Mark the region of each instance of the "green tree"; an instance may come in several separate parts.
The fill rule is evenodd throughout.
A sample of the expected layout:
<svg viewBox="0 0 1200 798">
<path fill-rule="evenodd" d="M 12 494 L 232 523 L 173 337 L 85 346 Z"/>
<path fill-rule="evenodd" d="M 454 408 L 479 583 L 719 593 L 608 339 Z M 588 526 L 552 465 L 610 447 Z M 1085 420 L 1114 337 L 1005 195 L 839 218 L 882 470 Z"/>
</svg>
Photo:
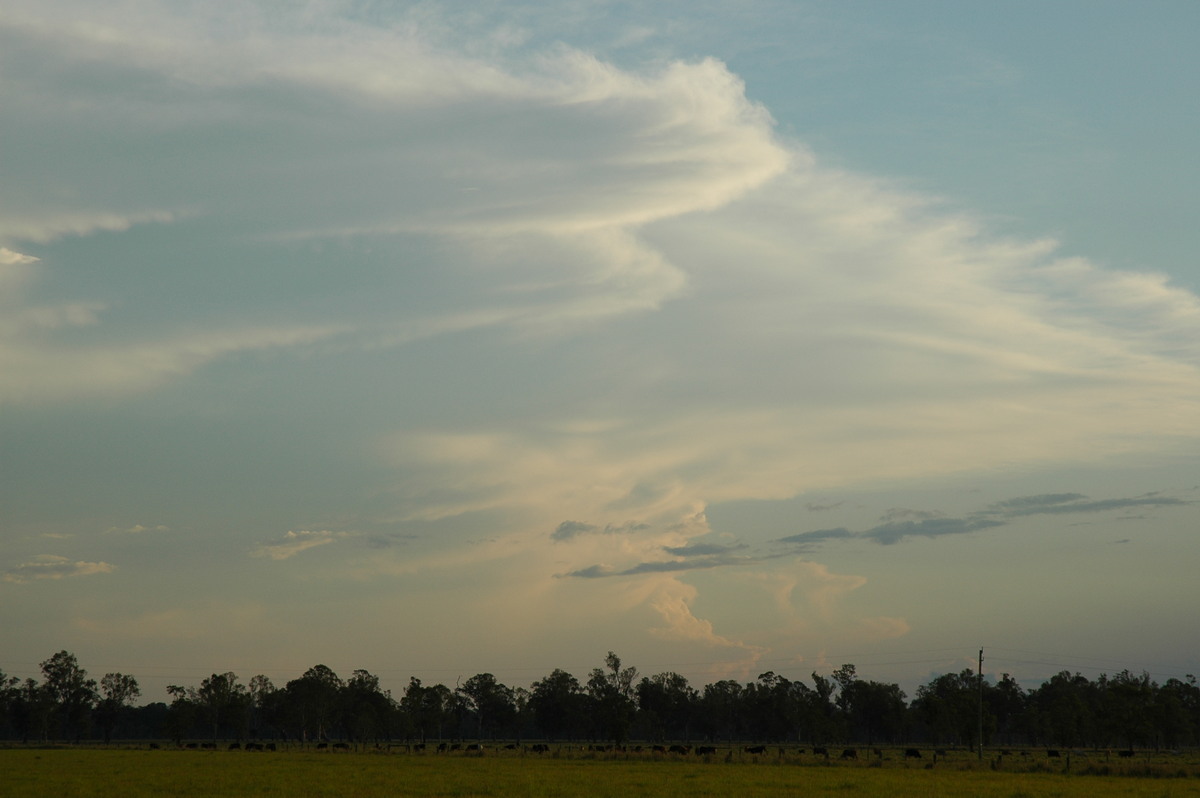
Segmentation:
<svg viewBox="0 0 1200 798">
<path fill-rule="evenodd" d="M 297 730 L 297 737 L 306 742 L 313 740 L 322 741 L 328 739 L 336 724 L 343 683 L 336 673 L 322 663 L 309 669 L 298 679 L 290 681 L 285 685 L 286 701 L 291 719 Z"/>
<path fill-rule="evenodd" d="M 100 682 L 101 698 L 97 706 L 96 713 L 101 726 L 105 743 L 109 742 L 118 723 L 131 706 L 134 699 L 142 695 L 135 677 L 119 673 L 108 673 L 103 676 Z"/>
<path fill-rule="evenodd" d="M 495 739 L 499 731 L 510 728 L 514 725 L 517 715 L 512 689 L 498 682 L 492 673 L 482 673 L 468 679 L 459 691 L 468 699 L 468 706 L 474 716 L 476 725 L 476 736 L 481 739 L 486 736 Z"/>
<path fill-rule="evenodd" d="M 541 732 L 547 739 L 554 740 L 574 736 L 580 728 L 583 718 L 585 695 L 579 682 L 573 675 L 556 668 L 552 673 L 532 685 L 528 705 Z"/>
<path fill-rule="evenodd" d="M 638 673 L 635 667 L 622 668 L 620 658 L 610 650 L 605 658 L 605 669 L 597 668 L 592 671 L 587 684 L 587 692 L 593 707 L 592 718 L 601 734 L 619 746 L 627 741 L 637 707 L 635 697 L 634 681 Z"/>
<path fill-rule="evenodd" d="M 394 707 L 390 695 L 380 689 L 380 683 L 377 677 L 362 669 L 356 669 L 343 689 L 343 703 L 345 710 L 345 723 L 350 737 L 360 743 L 373 739 L 377 741 L 390 736 L 390 722 Z"/>
<path fill-rule="evenodd" d="M 688 684 L 688 680 L 678 673 L 666 672 L 643 678 L 639 683 L 636 690 L 639 722 L 647 738 L 660 742 L 671 739 L 689 740 L 700 694 Z"/>
<path fill-rule="evenodd" d="M 79 666 L 76 656 L 64 650 L 57 653 L 40 665 L 44 678 L 43 687 L 51 698 L 58 721 L 62 739 L 78 739 L 84 732 L 90 713 L 98 698 L 96 681 L 87 678 L 87 672 Z"/>
</svg>

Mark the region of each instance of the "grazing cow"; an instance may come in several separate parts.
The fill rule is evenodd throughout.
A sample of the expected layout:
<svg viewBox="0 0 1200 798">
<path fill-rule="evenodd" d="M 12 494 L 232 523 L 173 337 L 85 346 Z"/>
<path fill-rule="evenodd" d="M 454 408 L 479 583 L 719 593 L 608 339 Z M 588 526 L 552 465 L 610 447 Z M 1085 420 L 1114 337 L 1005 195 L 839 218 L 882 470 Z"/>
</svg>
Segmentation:
<svg viewBox="0 0 1200 798">
<path fill-rule="evenodd" d="M 1048 758 L 1060 758 L 1060 752 L 1055 749 L 1048 749 L 1046 753 Z"/>
<path fill-rule="evenodd" d="M 449 748 L 448 744 L 443 742 L 437 746 L 437 752 L 442 753 L 448 752 Z"/>
<path fill-rule="evenodd" d="M 508 750 L 516 750 L 520 747 L 515 743 L 505 744 L 505 749 Z"/>
<path fill-rule="evenodd" d="M 668 751 L 671 753 L 686 755 L 690 752 L 690 747 L 676 744 L 669 747 Z"/>
<path fill-rule="evenodd" d="M 1124 758 L 1131 758 L 1134 756 L 1134 752 L 1131 748 L 1127 750 L 1122 750 L 1118 751 L 1118 756 Z"/>
<path fill-rule="evenodd" d="M 823 756 L 827 758 L 829 757 L 827 748 L 823 747 L 813 747 L 813 756 Z"/>
<path fill-rule="evenodd" d="M 696 748 L 696 754 L 701 756 L 708 755 L 714 755 L 717 751 L 716 747 L 712 746 L 700 746 Z"/>
<path fill-rule="evenodd" d="M 232 751 L 241 749 L 241 745 L 237 742 L 233 742 L 228 745 L 228 750 Z"/>
<path fill-rule="evenodd" d="M 149 749 L 152 750 L 159 750 L 161 746 L 157 743 L 152 742 L 150 743 L 149 744 Z"/>
<path fill-rule="evenodd" d="M 265 745 L 265 750 L 273 752 L 277 750 L 275 743 L 269 743 Z"/>
<path fill-rule="evenodd" d="M 663 745 L 654 745 L 652 748 L 652 752 L 660 754 L 667 754 L 667 748 Z"/>
<path fill-rule="evenodd" d="M 482 752 L 483 748 L 482 744 L 477 743 L 473 744 L 468 744 L 465 749 L 466 751 L 475 752 Z"/>
<path fill-rule="evenodd" d="M 328 750 L 329 746 L 327 742 L 321 742 L 316 745 L 316 750 Z"/>
<path fill-rule="evenodd" d="M 880 748 L 873 748 L 873 753 L 877 758 L 882 759 L 884 754 Z"/>
<path fill-rule="evenodd" d="M 914 748 L 907 748 L 905 751 L 905 759 L 922 759 L 922 754 L 918 749 Z"/>
<path fill-rule="evenodd" d="M 749 746 L 744 749 L 746 753 L 754 754 L 755 755 L 762 754 L 766 752 L 766 746 L 760 745 L 755 746 Z"/>
<path fill-rule="evenodd" d="M 412 746 L 412 750 L 418 752 L 424 752 L 426 749 L 426 743 L 417 743 Z"/>
<path fill-rule="evenodd" d="M 351 747 L 349 743 L 343 742 L 338 742 L 333 744 L 332 748 L 335 750 L 349 751 Z"/>
<path fill-rule="evenodd" d="M 548 753 L 550 750 L 549 745 L 540 743 L 530 746 L 529 751 L 540 754 L 544 753 Z"/>
<path fill-rule="evenodd" d="M 852 759 L 857 760 L 858 758 L 858 753 L 856 749 L 848 748 L 843 750 L 840 757 L 841 759 L 846 760 Z"/>
</svg>

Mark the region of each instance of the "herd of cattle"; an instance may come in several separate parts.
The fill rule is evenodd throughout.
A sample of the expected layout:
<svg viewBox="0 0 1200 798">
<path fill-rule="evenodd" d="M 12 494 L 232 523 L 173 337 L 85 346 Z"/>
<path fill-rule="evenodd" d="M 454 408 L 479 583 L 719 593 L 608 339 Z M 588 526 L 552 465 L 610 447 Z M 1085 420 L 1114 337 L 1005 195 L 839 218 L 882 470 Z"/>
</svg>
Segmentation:
<svg viewBox="0 0 1200 798">
<path fill-rule="evenodd" d="M 482 754 L 488 750 L 521 754 L 548 754 L 555 750 L 570 753 L 645 754 L 662 756 L 711 757 L 723 752 L 728 759 L 738 751 L 737 747 L 697 746 L 677 744 L 623 746 L 611 745 L 563 745 L 553 747 L 545 743 L 525 744 L 511 743 L 488 746 L 478 743 L 465 744 L 444 742 L 433 745 L 422 743 L 395 743 L 355 746 L 346 742 L 318 742 L 287 747 L 299 750 L 336 751 L 368 750 L 419 753 L 430 751 L 443 754 L 460 752 Z M 778 756 L 810 756 L 816 758 L 858 761 L 862 751 L 865 759 L 885 760 L 885 751 L 878 747 L 831 749 L 826 747 L 790 748 L 780 746 L 750 745 L 741 748 L 741 752 L 752 757 L 764 756 L 773 752 Z M 232 742 L 227 745 L 227 750 L 275 752 L 281 748 L 276 743 Z M 178 748 L 192 750 L 218 750 L 218 744 L 213 742 L 179 742 Z M 1015 756 L 1029 758 L 1037 754 L 1028 750 L 1004 750 L 993 752 L 1001 758 Z M 919 748 L 903 748 L 903 760 L 923 760 L 927 758 Z M 929 752 L 930 765 L 951 755 L 947 749 L 934 749 Z M 1044 756 L 1049 759 L 1062 759 L 1062 753 L 1055 749 L 1043 749 Z M 1136 755 L 1133 749 L 1113 751 L 1119 758 L 1131 758 Z M 150 749 L 161 749 L 159 743 L 150 743 Z M 900 748 L 888 751 L 899 755 Z"/>
</svg>

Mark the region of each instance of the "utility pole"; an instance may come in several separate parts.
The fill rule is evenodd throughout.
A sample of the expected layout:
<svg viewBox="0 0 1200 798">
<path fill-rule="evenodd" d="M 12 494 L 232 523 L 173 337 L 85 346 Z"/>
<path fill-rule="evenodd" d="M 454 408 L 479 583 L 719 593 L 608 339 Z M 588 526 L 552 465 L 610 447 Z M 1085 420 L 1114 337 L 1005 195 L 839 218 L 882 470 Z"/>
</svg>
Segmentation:
<svg viewBox="0 0 1200 798">
<path fill-rule="evenodd" d="M 978 670 L 978 688 L 979 692 L 978 709 L 978 759 L 981 761 L 983 757 L 983 677 L 982 673 L 983 653 L 982 647 L 979 651 Z"/>
</svg>

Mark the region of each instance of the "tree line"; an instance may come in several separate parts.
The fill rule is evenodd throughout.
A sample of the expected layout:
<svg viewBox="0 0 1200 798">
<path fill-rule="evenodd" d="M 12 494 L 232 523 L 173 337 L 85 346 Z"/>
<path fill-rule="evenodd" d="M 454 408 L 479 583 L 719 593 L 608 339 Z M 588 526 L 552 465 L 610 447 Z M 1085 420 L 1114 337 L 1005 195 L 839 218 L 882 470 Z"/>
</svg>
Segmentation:
<svg viewBox="0 0 1200 798">
<path fill-rule="evenodd" d="M 130 739 L 215 740 L 276 740 L 311 744 L 333 740 L 364 744 L 455 740 L 642 741 L 766 742 L 820 746 L 830 744 L 978 746 L 981 703 L 985 745 L 1173 749 L 1200 745 L 1200 688 L 1194 675 L 1159 683 L 1128 670 L 1093 680 L 1064 670 L 1030 691 L 1006 674 L 994 682 L 968 669 L 935 677 L 918 688 L 911 702 L 897 684 L 861 679 L 851 663 L 826 676 L 813 672 L 808 683 L 767 671 L 749 683 L 723 679 L 697 688 L 673 671 L 642 677 L 612 652 L 582 680 L 559 668 L 525 688 L 503 685 L 491 673 L 480 673 L 452 687 L 412 678 L 399 697 L 381 688 L 379 678 L 360 668 L 344 679 L 325 665 L 316 665 L 280 687 L 261 674 L 244 683 L 233 672 L 215 673 L 193 686 L 168 686 L 170 701 L 134 706 L 141 693 L 136 677 L 115 672 L 91 680 L 73 654 L 61 650 L 41 664 L 42 680 L 13 678 L 0 670 L 0 738 L 30 742 Z"/>
</svg>

